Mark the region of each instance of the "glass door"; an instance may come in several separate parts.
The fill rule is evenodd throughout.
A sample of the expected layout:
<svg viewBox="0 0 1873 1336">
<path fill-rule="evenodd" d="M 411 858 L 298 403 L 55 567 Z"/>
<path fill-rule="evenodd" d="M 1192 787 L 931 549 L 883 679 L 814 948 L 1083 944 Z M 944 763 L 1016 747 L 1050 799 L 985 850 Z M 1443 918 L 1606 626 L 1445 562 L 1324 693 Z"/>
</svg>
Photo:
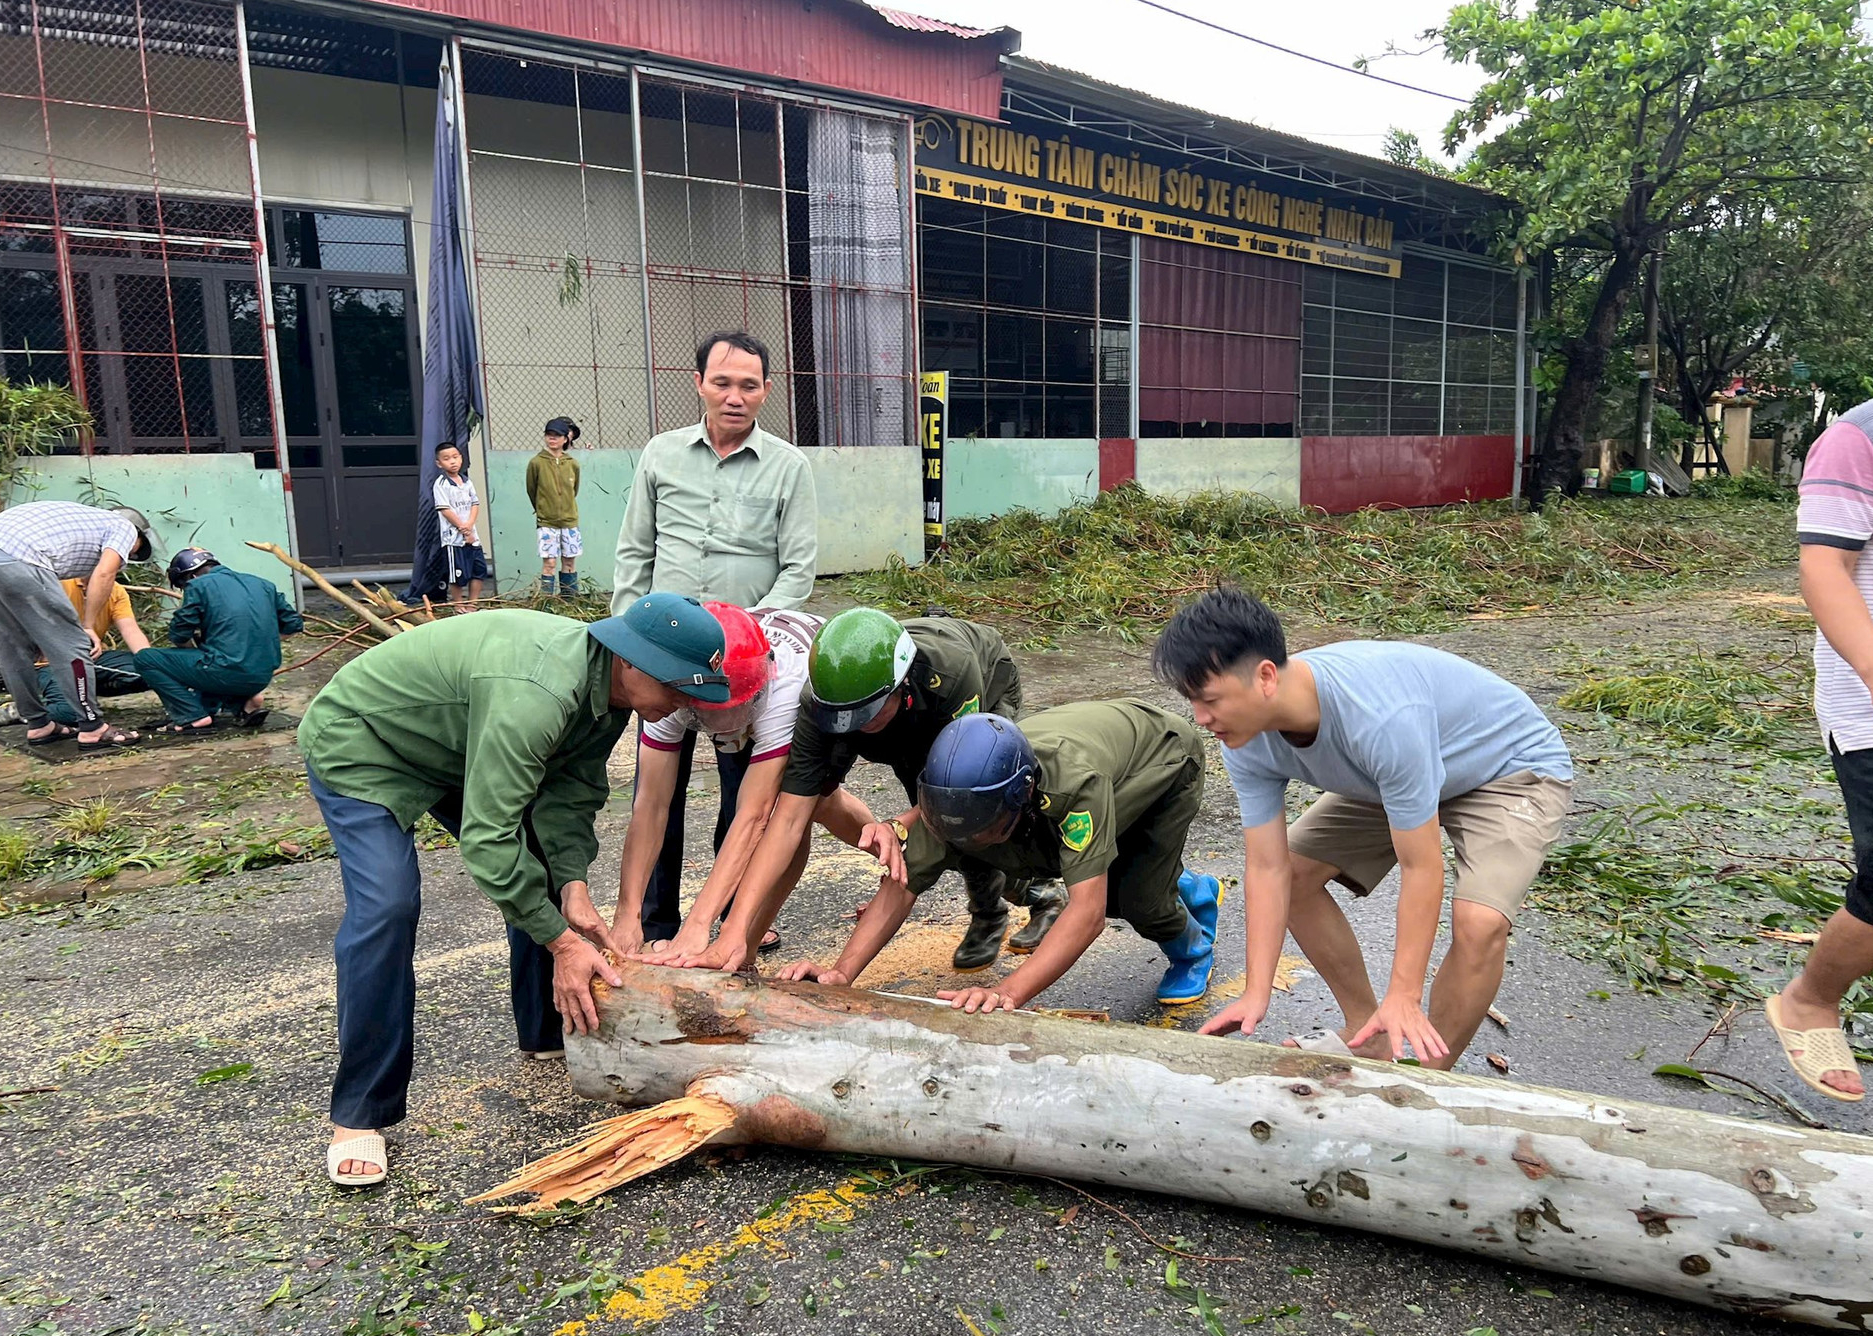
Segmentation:
<svg viewBox="0 0 1873 1336">
<path fill-rule="evenodd" d="M 323 314 L 329 329 L 327 471 L 331 470 L 330 450 L 337 449 L 339 533 L 345 565 L 408 562 L 413 547 L 416 490 L 420 482 L 414 336 L 410 295 L 405 288 L 321 283 Z"/>
</svg>

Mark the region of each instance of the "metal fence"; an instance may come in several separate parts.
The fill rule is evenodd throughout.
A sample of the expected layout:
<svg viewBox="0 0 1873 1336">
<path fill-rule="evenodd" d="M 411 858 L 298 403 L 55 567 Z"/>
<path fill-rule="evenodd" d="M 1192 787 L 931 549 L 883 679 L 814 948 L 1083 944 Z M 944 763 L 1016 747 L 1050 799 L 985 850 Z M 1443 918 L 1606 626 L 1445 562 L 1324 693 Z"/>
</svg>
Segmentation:
<svg viewBox="0 0 1873 1336">
<path fill-rule="evenodd" d="M 203 0 L 86 0 L 56 8 L 26 0 L 0 0 L 0 357 L 6 378 L 70 384 L 97 420 L 95 448 L 115 452 L 253 451 L 275 466 L 275 417 L 263 310 L 266 279 L 257 200 L 240 7 Z"/>
<path fill-rule="evenodd" d="M 636 446 L 651 434 L 696 422 L 701 415 L 693 380 L 695 344 L 712 330 L 747 329 L 768 347 L 773 388 L 759 415 L 762 426 L 801 445 L 909 444 L 915 398 L 908 181 L 904 180 L 905 126 L 896 118 L 858 117 L 893 147 L 891 198 L 869 189 L 870 221 L 900 258 L 878 278 L 855 282 L 840 271 L 828 226 L 815 227 L 815 192 L 807 164 L 813 116 L 851 114 L 750 93 L 464 44 L 462 75 L 474 247 L 493 447 L 532 449 L 547 418 L 566 413 L 582 423 L 586 445 Z"/>
</svg>

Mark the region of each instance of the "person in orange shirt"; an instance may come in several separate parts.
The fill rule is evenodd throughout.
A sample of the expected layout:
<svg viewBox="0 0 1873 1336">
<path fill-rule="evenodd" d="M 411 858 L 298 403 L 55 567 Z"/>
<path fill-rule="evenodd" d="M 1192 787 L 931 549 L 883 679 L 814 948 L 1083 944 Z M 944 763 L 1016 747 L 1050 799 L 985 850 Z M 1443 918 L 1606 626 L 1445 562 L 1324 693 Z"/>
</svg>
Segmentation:
<svg viewBox="0 0 1873 1336">
<path fill-rule="evenodd" d="M 134 653 L 151 645 L 137 620 L 127 591 L 120 585 L 114 585 L 104 610 L 91 628 L 105 647 L 94 662 L 97 689 L 100 696 L 122 695 L 149 690 L 134 664 Z M 82 722 L 74 706 L 60 690 L 57 677 L 41 659 L 38 670 L 40 689 L 50 719 L 75 727 Z M 68 579 L 61 582 L 79 620 L 83 622 L 85 587 L 83 580 Z"/>
</svg>

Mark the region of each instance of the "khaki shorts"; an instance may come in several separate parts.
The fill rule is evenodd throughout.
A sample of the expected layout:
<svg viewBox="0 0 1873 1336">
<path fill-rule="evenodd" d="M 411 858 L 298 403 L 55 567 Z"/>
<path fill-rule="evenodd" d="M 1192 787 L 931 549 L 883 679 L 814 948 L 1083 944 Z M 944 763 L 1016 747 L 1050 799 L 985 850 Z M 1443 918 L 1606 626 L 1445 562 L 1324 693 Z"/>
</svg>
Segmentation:
<svg viewBox="0 0 1873 1336">
<path fill-rule="evenodd" d="M 1571 784 L 1525 771 L 1516 772 L 1440 803 L 1437 817 L 1453 848 L 1456 871 L 1454 898 L 1486 905 L 1512 919 L 1520 908 L 1571 806 Z M 1390 825 L 1381 805 L 1330 793 L 1319 798 L 1287 830 L 1291 853 L 1334 867 L 1336 880 L 1358 896 L 1368 895 L 1397 864 Z"/>
</svg>

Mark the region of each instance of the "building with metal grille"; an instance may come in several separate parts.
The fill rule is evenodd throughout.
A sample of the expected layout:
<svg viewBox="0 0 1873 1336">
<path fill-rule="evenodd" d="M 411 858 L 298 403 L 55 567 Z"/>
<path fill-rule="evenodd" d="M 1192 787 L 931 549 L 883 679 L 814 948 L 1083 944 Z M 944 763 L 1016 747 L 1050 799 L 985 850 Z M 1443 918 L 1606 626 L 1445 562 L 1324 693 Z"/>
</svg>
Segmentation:
<svg viewBox="0 0 1873 1336">
<path fill-rule="evenodd" d="M 237 565 L 283 579 L 240 540 L 275 541 L 318 567 L 388 573 L 408 564 L 414 522 L 437 79 L 454 80 L 461 110 L 467 237 L 488 415 L 472 451 L 491 559 L 510 585 L 536 566 L 523 473 L 546 419 L 565 414 L 583 425 L 581 516 L 601 585 L 642 442 L 700 416 L 690 373 L 695 340 L 710 329 L 748 327 L 776 354 L 763 425 L 809 449 L 820 487 L 825 572 L 922 555 L 924 510 L 917 372 L 947 372 L 949 453 L 941 471 L 949 515 L 1057 507 L 1127 479 L 1164 490 L 1227 485 L 1336 508 L 1508 494 L 1527 421 L 1520 284 L 1481 258 L 1478 224 L 1498 202 L 1434 178 L 1181 109 L 1014 56 L 1015 34 L 964 29 L 851 0 L 639 0 L 609 7 L 484 0 L 277 4 L 184 0 L 0 0 L 0 360 L 6 377 L 70 383 L 96 418 L 96 437 L 36 469 L 41 495 L 131 500 L 155 515 L 170 541 L 206 543 Z"/>
</svg>

